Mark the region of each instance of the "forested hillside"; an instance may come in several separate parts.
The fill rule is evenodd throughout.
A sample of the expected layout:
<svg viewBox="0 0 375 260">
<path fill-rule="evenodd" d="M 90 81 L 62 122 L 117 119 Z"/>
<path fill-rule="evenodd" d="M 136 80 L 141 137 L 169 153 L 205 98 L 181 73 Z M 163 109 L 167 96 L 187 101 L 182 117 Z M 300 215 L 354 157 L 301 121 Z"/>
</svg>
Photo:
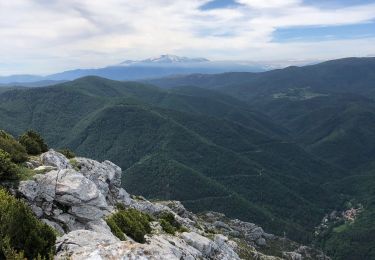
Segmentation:
<svg viewBox="0 0 375 260">
<path fill-rule="evenodd" d="M 212 75 L 199 75 L 179 76 L 148 81 L 162 87 L 174 88 L 182 86 L 193 86 L 216 90 L 242 100 L 255 110 L 267 115 L 277 124 L 287 130 L 294 141 L 303 145 L 305 149 L 324 160 L 344 169 L 368 169 L 375 158 L 374 142 L 375 114 L 374 92 L 375 86 L 375 58 L 346 58 L 303 67 L 292 67 L 260 73 L 231 73 Z"/>
<path fill-rule="evenodd" d="M 319 159 L 291 140 L 290 131 L 277 124 L 263 113 L 257 112 L 247 104 L 229 96 L 197 88 L 186 88 L 164 91 L 154 87 L 137 83 L 124 83 L 93 77 L 88 77 L 51 87 L 23 90 L 11 90 L 0 95 L 0 107 L 1 127 L 16 135 L 29 128 L 38 129 L 53 147 L 67 147 L 84 156 L 89 156 L 100 160 L 109 159 L 120 165 L 124 171 L 124 184 L 126 189 L 133 193 L 143 194 L 154 199 L 179 199 L 192 210 L 201 211 L 210 209 L 224 212 L 229 216 L 252 220 L 280 234 L 285 231 L 289 236 L 302 240 L 310 240 L 312 230 L 326 212 L 341 206 L 341 197 L 321 185 L 327 182 L 345 176 L 346 172 Z"/>
<path fill-rule="evenodd" d="M 161 87 L 174 88 L 184 86 L 192 86 L 216 90 L 242 100 L 255 110 L 267 115 L 275 123 L 287 131 L 290 140 L 302 146 L 306 151 L 340 169 L 342 177 L 335 177 L 335 181 L 328 181 L 324 187 L 345 197 L 347 207 L 363 207 L 362 211 L 354 222 L 340 220 L 328 225 L 328 229 L 318 241 L 319 246 L 325 247 L 329 254 L 336 259 L 374 259 L 374 216 L 375 208 L 374 204 L 375 196 L 373 192 L 375 161 L 375 94 L 375 58 L 347 58 L 304 67 L 293 67 L 261 73 L 230 73 L 214 75 L 199 75 L 179 76 L 148 81 Z"/>
</svg>

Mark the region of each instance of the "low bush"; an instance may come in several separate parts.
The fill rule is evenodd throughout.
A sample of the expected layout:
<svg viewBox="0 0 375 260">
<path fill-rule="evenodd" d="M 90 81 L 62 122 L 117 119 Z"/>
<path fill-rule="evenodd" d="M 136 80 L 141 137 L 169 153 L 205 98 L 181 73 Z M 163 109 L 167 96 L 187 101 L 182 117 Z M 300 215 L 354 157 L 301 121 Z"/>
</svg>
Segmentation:
<svg viewBox="0 0 375 260">
<path fill-rule="evenodd" d="M 14 163 L 12 161 L 10 155 L 6 152 L 0 149 L 0 181 L 9 180 L 16 180 L 18 177 L 18 166 Z"/>
<path fill-rule="evenodd" d="M 69 149 L 65 148 L 63 149 L 59 149 L 58 152 L 64 155 L 66 158 L 71 159 L 76 157 L 75 153 Z"/>
<path fill-rule="evenodd" d="M 41 153 L 46 152 L 48 151 L 48 147 L 44 141 L 44 139 L 36 132 L 32 130 L 28 130 L 27 132 L 20 136 L 19 141 L 26 149 L 27 153 L 33 155 L 37 155 Z"/>
<path fill-rule="evenodd" d="M 126 240 L 123 232 L 118 226 L 113 218 L 108 218 L 106 221 L 111 230 L 112 233 L 122 241 L 124 241 Z"/>
<path fill-rule="evenodd" d="M 126 208 L 124 204 L 120 203 L 116 203 L 116 205 L 115 205 L 117 210 L 126 210 Z"/>
<path fill-rule="evenodd" d="M 106 220 L 107 223 L 111 229 L 112 233 L 117 236 L 121 240 L 125 239 L 124 233 L 125 234 L 132 238 L 136 241 L 140 243 L 144 243 L 145 241 L 144 235 L 151 233 L 151 229 L 150 224 L 151 218 L 150 216 L 135 209 L 129 209 L 125 210 L 119 210 L 115 213 L 108 217 Z"/>
<path fill-rule="evenodd" d="M 11 158 L 14 163 L 21 163 L 26 161 L 27 159 L 27 153 L 25 147 L 18 142 L 14 137 L 2 130 L 0 130 L 0 149 L 4 150 L 5 152 L 9 153 Z"/>
<path fill-rule="evenodd" d="M 186 229 L 177 221 L 176 221 L 175 217 L 172 213 L 168 212 L 163 212 L 159 217 L 160 224 L 162 227 L 164 231 L 170 234 L 175 234 L 176 231 L 185 231 Z"/>
<path fill-rule="evenodd" d="M 25 203 L 8 194 L 5 190 L 0 189 L 0 259 L 9 258 L 11 255 L 24 256 L 28 259 L 52 259 L 54 254 L 56 235 L 53 229 L 36 218 Z"/>
<path fill-rule="evenodd" d="M 74 169 L 77 171 L 80 171 L 81 170 L 81 166 L 79 162 L 74 158 L 70 159 L 69 161 L 73 168 Z"/>
<path fill-rule="evenodd" d="M 160 224 L 164 231 L 170 234 L 174 235 L 176 231 L 177 231 L 175 227 L 172 226 L 169 222 L 164 219 L 161 219 L 160 222 Z"/>
</svg>

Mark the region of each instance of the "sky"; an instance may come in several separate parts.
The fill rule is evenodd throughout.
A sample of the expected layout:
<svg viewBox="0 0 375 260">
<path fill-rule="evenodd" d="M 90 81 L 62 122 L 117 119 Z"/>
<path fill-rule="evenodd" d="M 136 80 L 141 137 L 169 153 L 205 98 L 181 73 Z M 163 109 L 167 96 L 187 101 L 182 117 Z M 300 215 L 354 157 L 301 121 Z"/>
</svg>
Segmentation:
<svg viewBox="0 0 375 260">
<path fill-rule="evenodd" d="M 43 75 L 68 69 L 101 67 L 119 63 L 124 60 L 149 58 L 165 54 L 171 54 L 192 57 L 202 57 L 215 60 L 270 62 L 278 61 L 291 64 L 295 62 L 325 60 L 353 56 L 375 56 L 375 0 L 104 0 L 0 0 L 0 75 L 33 73 Z"/>
</svg>

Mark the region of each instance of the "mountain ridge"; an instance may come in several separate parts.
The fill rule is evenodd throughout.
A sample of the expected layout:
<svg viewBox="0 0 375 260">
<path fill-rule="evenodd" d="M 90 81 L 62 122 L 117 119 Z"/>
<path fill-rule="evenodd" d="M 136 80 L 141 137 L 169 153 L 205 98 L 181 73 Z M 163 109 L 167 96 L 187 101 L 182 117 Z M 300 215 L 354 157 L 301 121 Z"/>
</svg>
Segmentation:
<svg viewBox="0 0 375 260">
<path fill-rule="evenodd" d="M 120 63 L 98 68 L 82 68 L 69 70 L 55 73 L 44 76 L 32 75 L 22 75 L 0 76 L 0 84 L 33 86 L 33 84 L 37 86 L 46 85 L 46 81 L 65 81 L 74 80 L 86 76 L 93 75 L 115 80 L 130 80 L 152 78 L 171 75 L 181 75 L 195 73 L 217 73 L 229 71 L 265 71 L 265 66 L 260 63 L 252 62 L 218 61 L 213 61 L 203 58 L 192 58 L 176 56 L 176 55 L 165 54 L 158 57 L 141 60 L 137 61 L 129 60 Z"/>
<path fill-rule="evenodd" d="M 345 173 L 326 163 L 313 157 L 295 144 L 284 140 L 289 134 L 261 113 L 257 112 L 241 101 L 212 91 L 196 89 L 178 89 L 167 91 L 148 85 L 131 82 L 120 82 L 93 77 L 87 77 L 50 87 L 8 91 L 0 95 L 0 108 L 1 126 L 15 135 L 31 127 L 41 132 L 54 147 L 68 147 L 83 155 L 102 160 L 110 158 L 124 169 L 124 176 L 135 176 L 124 183 L 129 191 L 140 193 L 136 186 L 151 191 L 153 182 L 163 183 L 165 171 L 170 172 L 177 178 L 184 178 L 185 173 L 190 172 L 186 189 L 181 194 L 178 180 L 148 196 L 161 199 L 165 196 L 176 196 L 179 191 L 181 200 L 187 200 L 190 209 L 202 210 L 202 202 L 193 200 L 215 197 L 219 186 L 224 186 L 230 190 L 223 195 L 233 194 L 224 204 L 214 199 L 205 200 L 205 207 L 225 212 L 230 216 L 240 216 L 244 219 L 252 218 L 281 233 L 280 226 L 298 239 L 308 239 L 306 227 L 313 228 L 313 223 L 319 222 L 322 214 L 327 210 L 334 208 L 339 198 L 337 194 L 330 193 L 320 186 L 324 179 L 328 180 Z M 296 211 L 292 225 L 290 214 L 285 213 L 288 207 L 297 207 L 297 204 L 307 205 Z M 199 186 L 193 184 L 207 178 L 211 181 L 204 191 L 195 191 Z M 325 196 L 327 204 L 316 204 L 316 195 Z M 141 187 L 136 176 L 141 176 L 146 181 Z M 160 158 L 159 167 L 152 167 L 156 163 L 154 158 Z M 296 158 L 296 162 L 289 162 L 288 155 Z M 280 194 L 283 194 L 285 203 L 279 203 Z M 274 189 L 279 190 L 278 194 L 266 192 Z M 259 172 L 263 167 L 265 172 L 261 178 Z M 281 178 L 280 172 L 291 178 Z M 310 214 L 303 219 L 304 210 Z M 9 114 L 18 114 L 16 120 Z M 195 198 L 188 197 L 192 190 Z M 270 164 L 273 160 L 278 163 Z"/>
<path fill-rule="evenodd" d="M 184 76 L 182 75 L 173 77 L 148 80 L 146 82 L 162 87 L 167 87 L 186 86 L 190 85 L 210 89 L 215 89 L 240 99 L 249 101 L 257 96 L 266 95 L 270 93 L 276 93 L 289 88 L 311 88 L 319 92 L 324 92 L 324 91 L 340 93 L 347 92 L 355 93 L 354 90 L 359 94 L 365 95 L 369 94 L 374 95 L 371 83 L 374 79 L 375 58 L 371 57 L 365 58 L 348 58 L 333 60 L 311 65 L 299 67 L 295 66 L 258 73 L 240 72 L 227 73 L 211 75 L 200 74 L 196 74 Z"/>
</svg>

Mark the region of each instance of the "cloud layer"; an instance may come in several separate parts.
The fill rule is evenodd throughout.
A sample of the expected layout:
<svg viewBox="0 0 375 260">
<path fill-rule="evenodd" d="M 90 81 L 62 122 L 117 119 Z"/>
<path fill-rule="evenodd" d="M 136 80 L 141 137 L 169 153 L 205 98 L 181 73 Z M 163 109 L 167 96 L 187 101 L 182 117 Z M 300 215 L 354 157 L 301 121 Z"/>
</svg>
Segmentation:
<svg viewBox="0 0 375 260">
<path fill-rule="evenodd" d="M 329 8 L 307 5 L 301 0 L 237 0 L 238 5 L 225 8 L 201 9 L 210 0 L 32 0 L 13 0 L 0 2 L 0 74 L 15 73 L 48 73 L 70 68 L 83 67 L 97 67 L 116 63 L 126 59 L 137 59 L 167 53 L 190 56 L 201 56 L 213 59 L 250 60 L 325 59 L 348 56 L 364 56 L 375 52 L 375 38 L 353 39 L 307 42 L 275 42 L 272 34 L 279 29 L 306 26 L 337 26 L 372 22 L 375 17 L 375 3 Z"/>
</svg>

